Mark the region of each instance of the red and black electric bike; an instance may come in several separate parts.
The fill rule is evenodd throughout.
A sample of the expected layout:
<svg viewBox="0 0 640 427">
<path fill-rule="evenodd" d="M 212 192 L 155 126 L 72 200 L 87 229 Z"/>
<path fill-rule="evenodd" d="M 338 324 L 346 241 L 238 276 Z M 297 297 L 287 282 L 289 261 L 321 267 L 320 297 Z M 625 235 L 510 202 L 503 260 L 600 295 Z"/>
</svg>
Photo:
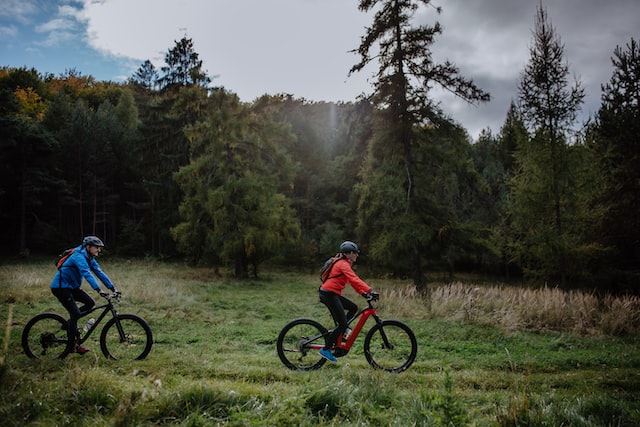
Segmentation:
<svg viewBox="0 0 640 427">
<path fill-rule="evenodd" d="M 367 300 L 367 306 L 358 312 L 349 324 L 352 331 L 346 339 L 341 336 L 332 350 L 336 357 L 346 356 L 352 347 L 368 319 L 373 318 L 376 322 L 366 334 L 363 345 L 366 359 L 373 368 L 398 373 L 403 371 L 410 367 L 417 355 L 417 341 L 415 335 L 408 325 L 396 320 L 382 320 L 378 315 L 373 303 L 378 300 L 378 295 L 368 295 Z M 303 318 L 290 321 L 280 332 L 277 341 L 277 350 L 280 360 L 289 368 L 293 370 L 312 370 L 320 368 L 326 363 L 326 359 L 320 356 L 319 352 L 325 345 L 332 331 L 313 319 Z"/>
</svg>

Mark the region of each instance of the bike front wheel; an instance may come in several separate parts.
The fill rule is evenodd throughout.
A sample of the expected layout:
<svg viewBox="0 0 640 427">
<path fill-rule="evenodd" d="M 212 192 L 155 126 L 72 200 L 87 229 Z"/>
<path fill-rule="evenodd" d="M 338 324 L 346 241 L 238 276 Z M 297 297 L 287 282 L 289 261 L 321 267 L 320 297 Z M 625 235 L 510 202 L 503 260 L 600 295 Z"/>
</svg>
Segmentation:
<svg viewBox="0 0 640 427">
<path fill-rule="evenodd" d="M 67 321 L 60 315 L 53 313 L 43 313 L 37 315 L 30 320 L 25 326 L 22 333 L 21 341 L 23 349 L 26 355 L 31 358 L 46 359 L 61 359 L 67 356 L 71 350 L 69 344 L 67 332 Z"/>
<path fill-rule="evenodd" d="M 414 333 L 407 325 L 399 321 L 393 320 L 386 320 L 373 326 L 366 335 L 364 342 L 364 346 L 365 356 L 368 362 L 373 368 L 398 373 L 403 371 L 410 367 L 417 355 L 417 341 Z"/>
<path fill-rule="evenodd" d="M 107 322 L 102 330 L 100 338 L 100 346 L 103 353 L 106 357 L 115 360 L 140 360 L 145 358 L 150 352 L 153 342 L 152 332 L 146 321 L 136 315 L 128 314 L 119 314 Z"/>
<path fill-rule="evenodd" d="M 324 365 L 326 359 L 322 358 L 317 351 L 326 345 L 328 337 L 328 330 L 318 322 L 310 319 L 297 319 L 287 324 L 281 331 L 277 340 L 277 351 L 280 359 L 284 365 L 293 370 L 312 370 L 317 369 Z"/>
</svg>

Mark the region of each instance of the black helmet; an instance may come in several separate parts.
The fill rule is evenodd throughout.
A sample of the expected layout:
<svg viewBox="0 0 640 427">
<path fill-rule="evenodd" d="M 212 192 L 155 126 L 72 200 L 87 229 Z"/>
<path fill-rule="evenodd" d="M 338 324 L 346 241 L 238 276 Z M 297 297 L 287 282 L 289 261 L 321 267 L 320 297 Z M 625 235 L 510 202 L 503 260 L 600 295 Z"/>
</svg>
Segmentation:
<svg viewBox="0 0 640 427">
<path fill-rule="evenodd" d="M 340 246 L 340 253 L 348 253 L 353 252 L 360 253 L 358 246 L 354 243 L 350 241 L 344 241 Z"/>
<path fill-rule="evenodd" d="M 104 244 L 98 237 L 94 236 L 86 236 L 83 240 L 82 244 L 85 246 L 90 245 L 100 247 L 104 247 L 105 245 Z"/>
</svg>

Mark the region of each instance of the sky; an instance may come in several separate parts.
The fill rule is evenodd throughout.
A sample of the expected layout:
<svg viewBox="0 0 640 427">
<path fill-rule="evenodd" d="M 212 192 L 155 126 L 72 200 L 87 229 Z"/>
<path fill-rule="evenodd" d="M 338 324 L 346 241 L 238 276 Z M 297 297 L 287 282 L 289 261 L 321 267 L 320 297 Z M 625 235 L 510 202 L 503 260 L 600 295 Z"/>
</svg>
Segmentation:
<svg viewBox="0 0 640 427">
<path fill-rule="evenodd" d="M 58 75 L 70 70 L 104 81 L 121 82 L 132 76 L 145 60 L 150 60 L 158 69 L 164 65 L 165 54 L 183 37 L 191 38 L 213 86 L 221 86 L 249 102 L 262 95 L 286 93 L 310 101 L 350 102 L 372 91 L 371 80 L 378 67 L 377 63 L 349 76 L 349 69 L 361 60 L 354 52 L 374 16 L 358 10 L 358 0 L 0 0 L 0 66 L 35 68 L 38 72 Z M 470 106 L 445 91 L 434 89 L 432 94 L 446 114 L 465 127 L 474 140 L 484 128 L 498 134 L 511 102 L 517 100 L 517 86 L 531 53 L 536 8 L 541 4 L 547 10 L 551 23 L 564 46 L 564 52 L 571 76 L 581 83 L 586 93 L 579 124 L 595 114 L 600 106 L 601 85 L 609 81 L 613 72 L 611 58 L 617 45 L 625 50 L 631 39 L 640 40 L 640 0 L 432 0 L 433 7 L 421 7 L 414 16 L 414 24 L 432 24 L 437 20 L 444 28 L 431 49 L 436 61 L 450 60 L 459 68 L 461 74 L 492 95 L 491 102 Z"/>
</svg>

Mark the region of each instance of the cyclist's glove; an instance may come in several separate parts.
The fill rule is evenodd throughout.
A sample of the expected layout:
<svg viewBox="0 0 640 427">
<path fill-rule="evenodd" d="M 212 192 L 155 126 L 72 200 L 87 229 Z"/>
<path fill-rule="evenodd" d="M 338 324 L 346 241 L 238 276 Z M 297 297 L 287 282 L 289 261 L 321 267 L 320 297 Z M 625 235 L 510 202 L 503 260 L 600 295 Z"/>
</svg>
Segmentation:
<svg viewBox="0 0 640 427">
<path fill-rule="evenodd" d="M 112 290 L 114 298 L 119 298 L 121 296 L 121 292 L 119 291 L 115 288 Z"/>
<path fill-rule="evenodd" d="M 110 295 L 106 292 L 102 290 L 99 291 L 100 296 L 104 298 L 108 298 L 109 296 Z"/>
<path fill-rule="evenodd" d="M 377 292 L 372 290 L 369 292 L 364 293 L 361 295 L 367 299 L 367 300 L 371 300 L 374 301 L 379 299 L 379 295 L 381 295 Z"/>
</svg>

